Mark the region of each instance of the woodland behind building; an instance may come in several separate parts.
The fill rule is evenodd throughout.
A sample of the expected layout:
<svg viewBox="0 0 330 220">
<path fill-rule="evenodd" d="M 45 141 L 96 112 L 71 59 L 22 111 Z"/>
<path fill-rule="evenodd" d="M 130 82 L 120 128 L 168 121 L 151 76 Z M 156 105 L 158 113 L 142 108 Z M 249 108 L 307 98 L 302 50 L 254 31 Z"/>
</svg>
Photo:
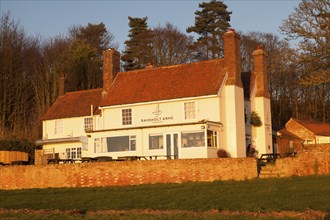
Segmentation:
<svg viewBox="0 0 330 220">
<path fill-rule="evenodd" d="M 67 82 L 67 91 L 75 91 L 102 87 L 102 51 L 109 48 L 119 48 L 115 40 L 115 34 L 106 29 L 103 23 L 69 27 L 66 36 L 55 36 L 49 39 L 44 39 L 40 36 L 28 36 L 21 25 L 7 12 L 1 17 L 0 30 L 0 139 L 26 139 L 33 141 L 41 137 L 42 117 L 59 95 L 58 85 L 60 76 L 65 75 Z M 252 58 L 252 52 L 259 44 L 263 45 L 268 55 L 268 64 L 269 90 L 271 96 L 272 122 L 274 130 L 280 129 L 290 117 L 301 119 L 330 122 L 330 114 L 330 3 L 326 0 L 305 0 L 300 3 L 298 8 L 284 21 L 280 29 L 288 38 L 284 40 L 272 33 L 264 33 L 256 32 L 240 33 L 241 37 L 242 71 L 248 71 L 253 69 Z M 230 27 L 230 14 L 223 2 L 213 0 L 209 3 L 202 3 L 196 12 L 195 25 L 186 29 L 200 36 L 196 39 L 187 33 L 183 33 L 173 24 L 168 23 L 151 28 L 147 25 L 148 18 L 127 18 L 130 29 L 122 56 L 122 71 L 143 68 L 151 62 L 155 66 L 161 66 L 172 65 L 222 57 L 222 40 L 219 36 Z M 205 10 L 214 12 L 207 22 L 202 22 L 207 14 Z M 294 40 L 294 45 L 290 47 L 290 41 Z M 137 50 L 145 52 L 141 55 Z"/>
</svg>

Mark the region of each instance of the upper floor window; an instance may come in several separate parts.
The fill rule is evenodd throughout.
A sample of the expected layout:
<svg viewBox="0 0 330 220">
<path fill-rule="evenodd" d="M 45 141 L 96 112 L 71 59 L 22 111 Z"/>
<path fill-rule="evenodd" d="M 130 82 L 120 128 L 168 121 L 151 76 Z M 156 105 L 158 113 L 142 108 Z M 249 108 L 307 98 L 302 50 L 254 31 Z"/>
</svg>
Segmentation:
<svg viewBox="0 0 330 220">
<path fill-rule="evenodd" d="M 56 120 L 55 123 L 55 134 L 63 134 L 63 120 Z"/>
<path fill-rule="evenodd" d="M 195 119 L 196 117 L 196 115 L 195 102 L 188 102 L 184 103 L 184 109 L 185 119 Z"/>
<path fill-rule="evenodd" d="M 132 109 L 122 109 L 122 124 L 125 125 L 131 125 L 132 123 Z"/>
<path fill-rule="evenodd" d="M 92 131 L 93 129 L 93 117 L 87 117 L 85 118 L 84 119 L 84 127 L 85 131 Z"/>
</svg>

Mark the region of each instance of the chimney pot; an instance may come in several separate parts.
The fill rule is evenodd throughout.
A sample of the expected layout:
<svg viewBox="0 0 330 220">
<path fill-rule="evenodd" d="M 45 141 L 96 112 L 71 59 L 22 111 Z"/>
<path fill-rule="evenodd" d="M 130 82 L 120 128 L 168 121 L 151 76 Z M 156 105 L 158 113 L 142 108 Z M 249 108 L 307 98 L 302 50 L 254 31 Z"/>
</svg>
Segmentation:
<svg viewBox="0 0 330 220">
<path fill-rule="evenodd" d="M 229 28 L 229 31 L 232 32 L 236 33 L 235 29 L 233 28 Z"/>
</svg>

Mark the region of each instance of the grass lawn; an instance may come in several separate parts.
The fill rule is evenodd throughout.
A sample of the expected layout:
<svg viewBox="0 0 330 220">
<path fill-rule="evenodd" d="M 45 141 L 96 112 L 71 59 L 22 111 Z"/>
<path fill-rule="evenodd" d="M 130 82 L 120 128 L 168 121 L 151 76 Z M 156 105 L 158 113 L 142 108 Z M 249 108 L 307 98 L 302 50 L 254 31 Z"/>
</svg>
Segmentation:
<svg viewBox="0 0 330 220">
<path fill-rule="evenodd" d="M 244 216 L 239 215 L 233 216 L 227 215 L 221 215 L 222 211 L 262 213 L 279 212 L 306 212 L 306 210 L 315 210 L 329 213 L 330 201 L 330 175 L 298 177 L 275 179 L 259 179 L 244 181 L 230 181 L 202 183 L 167 184 L 145 185 L 121 187 L 75 188 L 16 190 L 10 191 L 0 190 L 0 209 L 57 210 L 76 210 L 76 214 L 67 215 L 57 212 L 37 214 L 39 213 L 0 213 L 0 219 L 46 219 L 118 219 L 123 220 L 134 219 L 252 219 L 256 218 L 250 215 Z M 101 214 L 102 210 L 127 210 L 121 214 Z M 133 210 L 159 210 L 161 214 L 138 213 Z M 209 214 L 209 210 L 217 210 L 216 214 Z M 268 216 L 264 219 L 281 219 L 280 217 L 272 218 Z M 92 215 L 84 215 L 88 212 L 96 212 Z M 161 213 L 170 210 L 174 213 Z M 176 214 L 176 210 L 182 210 Z M 218 217 L 219 212 L 222 218 Z"/>
</svg>

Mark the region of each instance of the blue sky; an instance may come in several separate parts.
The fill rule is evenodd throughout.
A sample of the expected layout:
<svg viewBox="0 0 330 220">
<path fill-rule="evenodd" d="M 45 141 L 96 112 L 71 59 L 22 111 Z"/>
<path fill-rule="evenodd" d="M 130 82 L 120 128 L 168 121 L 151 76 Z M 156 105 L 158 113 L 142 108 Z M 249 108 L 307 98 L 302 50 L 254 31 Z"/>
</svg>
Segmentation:
<svg viewBox="0 0 330 220">
<path fill-rule="evenodd" d="M 128 24 L 128 16 L 135 17 L 148 17 L 148 24 L 150 28 L 170 22 L 178 27 L 184 33 L 187 27 L 194 25 L 195 11 L 199 9 L 198 4 L 204 1 L 192 0 L 183 0 L 179 1 L 171 0 L 164 1 L 150 0 L 77 0 L 68 1 L 64 0 L 0 0 L 1 15 L 10 10 L 12 18 L 19 21 L 28 35 L 36 36 L 37 34 L 41 35 L 43 39 L 61 34 L 66 34 L 69 27 L 73 25 L 81 25 L 85 26 L 89 23 L 96 24 L 103 22 L 107 28 L 114 36 L 116 41 L 119 45 L 119 50 L 122 51 L 124 47 L 124 42 L 127 38 L 129 29 Z M 246 32 L 251 31 L 269 32 L 281 36 L 278 29 L 284 19 L 286 19 L 290 13 L 294 12 L 294 8 L 298 6 L 301 0 L 225 0 L 224 3 L 228 6 L 228 10 L 232 12 L 230 25 L 238 31 Z"/>
</svg>

